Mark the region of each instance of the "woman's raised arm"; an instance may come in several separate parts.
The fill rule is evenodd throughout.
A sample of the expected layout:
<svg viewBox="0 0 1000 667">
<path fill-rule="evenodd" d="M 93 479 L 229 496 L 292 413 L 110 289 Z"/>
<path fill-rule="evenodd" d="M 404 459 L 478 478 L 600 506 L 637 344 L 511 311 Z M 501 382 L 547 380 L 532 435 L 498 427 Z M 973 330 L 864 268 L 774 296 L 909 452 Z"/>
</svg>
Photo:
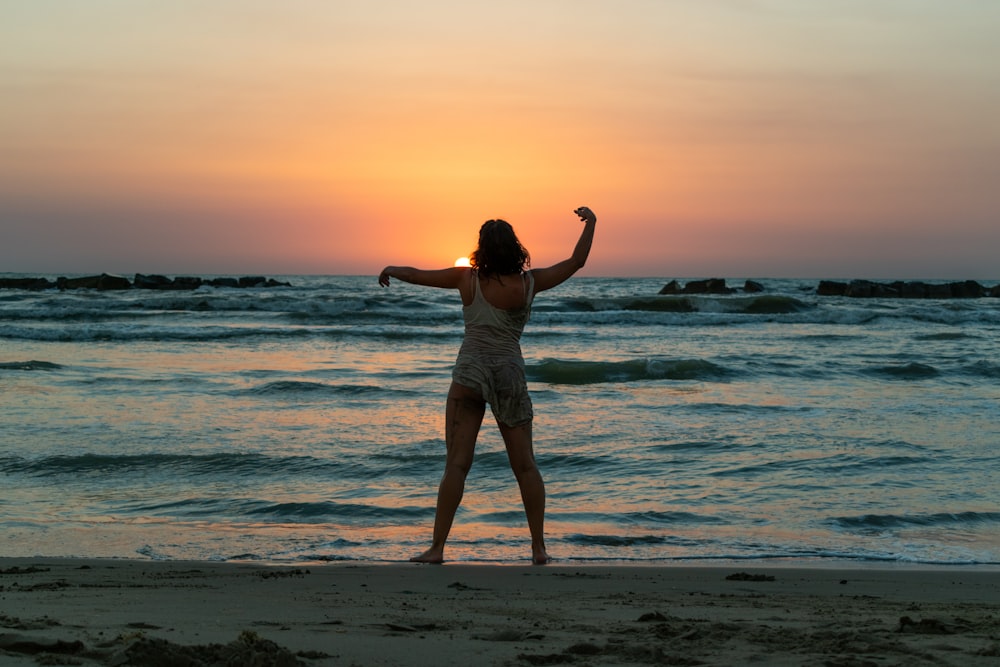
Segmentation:
<svg viewBox="0 0 1000 667">
<path fill-rule="evenodd" d="M 536 292 L 550 289 L 562 283 L 584 266 L 591 250 L 596 224 L 596 215 L 587 207 L 580 207 L 574 211 L 584 223 L 584 228 L 575 246 L 571 257 L 547 268 L 537 269 L 532 270 Z"/>
</svg>

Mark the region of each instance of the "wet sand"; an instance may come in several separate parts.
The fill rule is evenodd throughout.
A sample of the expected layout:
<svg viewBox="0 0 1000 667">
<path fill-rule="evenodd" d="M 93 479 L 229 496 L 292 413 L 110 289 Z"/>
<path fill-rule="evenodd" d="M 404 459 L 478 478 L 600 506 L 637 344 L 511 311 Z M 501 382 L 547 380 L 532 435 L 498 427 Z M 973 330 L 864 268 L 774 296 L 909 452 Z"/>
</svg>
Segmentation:
<svg viewBox="0 0 1000 667">
<path fill-rule="evenodd" d="M 0 558 L 0 664 L 145 665 L 557 665 L 822 665 L 838 667 L 869 665 L 996 665 L 1000 660 L 1000 569 L 907 567 L 822 569 L 813 567 L 689 566 L 492 565 L 342 564 L 278 567 L 250 564 L 27 558 Z"/>
</svg>

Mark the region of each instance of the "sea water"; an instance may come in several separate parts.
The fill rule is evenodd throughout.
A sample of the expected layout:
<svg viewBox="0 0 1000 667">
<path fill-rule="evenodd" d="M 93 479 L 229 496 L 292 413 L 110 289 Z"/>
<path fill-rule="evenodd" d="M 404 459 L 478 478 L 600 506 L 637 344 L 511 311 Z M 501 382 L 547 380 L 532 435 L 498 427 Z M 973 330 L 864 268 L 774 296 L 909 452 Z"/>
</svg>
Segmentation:
<svg viewBox="0 0 1000 667">
<path fill-rule="evenodd" d="M 816 280 L 762 280 L 762 294 L 658 296 L 665 279 L 578 277 L 537 297 L 522 343 L 535 409 L 535 450 L 548 492 L 546 531 L 549 553 L 563 562 L 655 563 L 725 559 L 983 564 L 1000 564 L 1000 299 L 856 299 L 816 295 Z M 191 291 L 0 290 L 0 555 L 263 561 L 279 563 L 405 560 L 429 545 L 436 491 L 444 462 L 444 408 L 451 367 L 463 334 L 458 293 L 397 283 L 383 290 L 372 276 L 283 276 L 292 286 L 248 289 L 204 287 Z M 530 558 L 526 521 L 502 442 L 488 414 L 448 548 L 449 560 L 517 563 Z"/>
</svg>

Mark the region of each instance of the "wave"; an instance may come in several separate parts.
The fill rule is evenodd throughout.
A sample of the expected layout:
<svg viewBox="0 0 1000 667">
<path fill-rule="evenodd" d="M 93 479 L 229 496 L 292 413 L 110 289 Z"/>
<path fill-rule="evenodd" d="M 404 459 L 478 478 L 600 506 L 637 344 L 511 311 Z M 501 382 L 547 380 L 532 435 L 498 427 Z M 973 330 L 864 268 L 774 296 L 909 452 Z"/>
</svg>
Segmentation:
<svg viewBox="0 0 1000 667">
<path fill-rule="evenodd" d="M 253 396 L 299 397 L 303 394 L 320 395 L 352 396 L 357 397 L 389 391 L 396 393 L 402 390 L 387 390 L 375 385 L 333 385 L 324 383 L 305 381 L 282 380 L 271 382 L 244 390 L 241 393 Z"/>
<path fill-rule="evenodd" d="M 0 472 L 40 477 L 66 476 L 71 477 L 90 474 L 113 475 L 124 473 L 148 474 L 159 471 L 214 477 L 228 475 L 244 476 L 279 472 L 299 474 L 306 472 L 321 472 L 332 473 L 332 469 L 341 469 L 344 464 L 308 456 L 273 457 L 259 454 L 231 453 L 219 453 L 202 455 L 160 454 L 108 455 L 100 454 L 58 455 L 32 459 L 20 457 L 0 457 Z"/>
<path fill-rule="evenodd" d="M 392 340 L 410 340 L 457 339 L 462 333 L 458 322 L 452 322 L 450 327 L 416 327 L 397 321 L 387 321 L 376 326 L 369 326 L 347 323 L 340 326 L 321 327 L 283 326 L 266 323 L 235 323 L 231 325 L 201 324 L 158 326 L 132 324 L 76 326 L 57 328 L 46 326 L 0 326 L 0 339 L 49 342 L 185 342 L 196 343 L 220 341 L 235 342 L 268 339 L 305 339 L 309 338 L 340 339 L 358 338 Z"/>
<path fill-rule="evenodd" d="M 686 540 L 670 536 L 656 535 L 631 535 L 585 534 L 570 534 L 563 539 L 570 544 L 589 546 L 612 547 L 628 547 L 673 544 L 696 544 L 691 540 Z"/>
<path fill-rule="evenodd" d="M 233 498 L 194 497 L 160 503 L 146 503 L 130 505 L 125 509 L 129 512 L 147 516 L 181 518 L 194 518 L 228 516 L 256 522 L 270 522 L 296 524 L 331 523 L 350 524 L 395 521 L 409 521 L 433 516 L 433 506 L 403 506 L 389 507 L 357 503 L 339 503 L 331 501 L 303 502 L 275 502 L 253 499 Z"/>
<path fill-rule="evenodd" d="M 962 370 L 963 374 L 974 377 L 979 377 L 993 379 L 1000 379 L 1000 365 L 983 360 L 965 366 Z"/>
<path fill-rule="evenodd" d="M 883 515 L 867 514 L 858 516 L 836 517 L 829 519 L 827 523 L 837 528 L 855 531 L 865 531 L 898 528 L 929 527 L 950 527 L 969 526 L 985 524 L 1000 524 L 1000 512 L 981 512 L 968 511 L 956 513 L 938 513 L 914 515 L 897 515 L 893 514 Z"/>
<path fill-rule="evenodd" d="M 62 365 L 52 362 L 33 360 L 19 362 L 0 362 L 0 371 L 10 370 L 15 371 L 51 371 L 63 368 Z"/>
<path fill-rule="evenodd" d="M 933 457 L 894 455 L 867 457 L 845 456 L 834 455 L 823 457 L 768 461 L 764 463 L 728 468 L 708 473 L 712 477 L 737 477 L 763 475 L 770 475 L 786 471 L 821 471 L 826 474 L 837 474 L 848 473 L 861 474 L 876 470 L 883 471 L 894 467 L 917 466 L 933 461 Z"/>
<path fill-rule="evenodd" d="M 616 382 L 631 382 L 651 380 L 691 380 L 722 381 L 733 375 L 733 371 L 708 361 L 699 359 L 685 359 L 675 360 L 646 358 L 620 361 L 597 361 L 550 359 L 527 365 L 526 374 L 530 380 L 547 383 L 577 385 Z"/>
<path fill-rule="evenodd" d="M 933 366 L 914 362 L 900 365 L 889 365 L 876 367 L 868 370 L 869 374 L 885 377 L 898 380 L 919 380 L 936 377 L 940 375 L 940 371 Z"/>
</svg>

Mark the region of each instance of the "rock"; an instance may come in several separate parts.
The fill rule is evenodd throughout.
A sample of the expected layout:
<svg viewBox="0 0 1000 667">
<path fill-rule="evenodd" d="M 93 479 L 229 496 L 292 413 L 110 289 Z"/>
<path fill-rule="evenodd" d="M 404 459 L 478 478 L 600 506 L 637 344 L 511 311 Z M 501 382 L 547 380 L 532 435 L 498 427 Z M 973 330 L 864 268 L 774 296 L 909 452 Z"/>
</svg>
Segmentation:
<svg viewBox="0 0 1000 667">
<path fill-rule="evenodd" d="M 658 294 L 663 295 L 686 294 L 728 294 L 733 293 L 735 289 L 727 287 L 724 279 L 714 278 L 713 279 L 690 281 L 681 287 L 677 280 L 672 280 L 663 287 Z"/>
<path fill-rule="evenodd" d="M 199 277 L 179 276 L 174 278 L 173 283 L 174 289 L 183 290 L 192 290 L 196 289 L 202 285 L 204 281 Z"/>
<path fill-rule="evenodd" d="M 985 291 L 982 285 L 975 281 L 971 280 L 952 283 L 949 286 L 953 298 L 979 298 L 983 296 Z"/>
<path fill-rule="evenodd" d="M 846 296 L 856 298 L 870 298 L 873 294 L 875 284 L 873 282 L 866 280 L 853 280 L 848 284 L 844 295 Z"/>
<path fill-rule="evenodd" d="M 744 292 L 751 293 L 758 293 L 764 291 L 764 287 L 761 283 L 754 281 L 750 280 L 746 280 L 743 288 Z"/>
<path fill-rule="evenodd" d="M 817 293 L 822 296 L 845 296 L 849 285 L 846 283 L 836 281 L 822 280 L 817 289 Z"/>
<path fill-rule="evenodd" d="M 926 298 L 928 293 L 928 285 L 925 283 L 917 281 L 908 281 L 900 284 L 899 289 L 899 296 L 903 298 Z"/>
<path fill-rule="evenodd" d="M 825 296 L 846 296 L 858 298 L 899 298 L 918 299 L 923 298 L 938 299 L 961 298 L 977 298 L 985 296 L 1000 296 L 1000 285 L 988 289 L 973 279 L 945 284 L 930 284 L 920 281 L 896 281 L 889 283 L 883 283 L 866 280 L 853 280 L 848 283 L 824 280 L 819 283 L 817 294 Z"/>
<path fill-rule="evenodd" d="M 662 287 L 658 294 L 663 295 L 672 295 L 680 293 L 680 286 L 677 280 L 672 280 Z"/>
<path fill-rule="evenodd" d="M 50 289 L 56 287 L 56 284 L 46 278 L 0 278 L 0 288 L 31 290 L 35 290 Z"/>
<path fill-rule="evenodd" d="M 241 288 L 266 286 L 266 278 L 262 276 L 246 276 L 239 278 L 238 283 Z"/>
<path fill-rule="evenodd" d="M 141 289 L 171 289 L 173 281 L 171 279 L 161 275 L 147 275 L 136 273 L 133 279 L 133 287 Z"/>
<path fill-rule="evenodd" d="M 724 279 L 713 278 L 705 280 L 691 281 L 684 285 L 683 292 L 689 294 L 700 294 L 704 293 L 719 294 L 729 294 L 735 290 L 728 288 Z"/>
<path fill-rule="evenodd" d="M 238 288 L 255 287 L 292 287 L 291 283 L 280 281 L 262 276 L 248 276 L 237 279 L 228 277 L 206 280 L 200 277 L 190 276 L 182 276 L 172 279 L 162 275 L 136 273 L 132 281 L 122 276 L 103 273 L 98 275 L 71 278 L 60 277 L 54 282 L 46 278 L 0 278 L 0 289 L 12 289 L 35 290 L 57 288 L 63 290 L 74 289 L 121 290 L 134 288 L 157 290 L 192 290 L 204 285 Z"/>
<path fill-rule="evenodd" d="M 928 290 L 927 297 L 934 299 L 946 299 L 952 297 L 950 286 L 943 284 L 935 284 L 933 285 L 928 285 Z"/>
<path fill-rule="evenodd" d="M 77 278 L 69 278 L 61 277 L 57 279 L 56 284 L 59 289 L 86 289 L 109 290 L 122 290 L 131 289 L 131 284 L 129 280 L 121 276 L 113 275 L 103 273 L 98 276 L 89 276 Z"/>
<path fill-rule="evenodd" d="M 240 287 L 239 282 L 236 278 L 221 277 L 223 278 L 216 278 L 206 281 L 206 284 L 215 287 L 227 287 L 236 288 Z"/>
</svg>

